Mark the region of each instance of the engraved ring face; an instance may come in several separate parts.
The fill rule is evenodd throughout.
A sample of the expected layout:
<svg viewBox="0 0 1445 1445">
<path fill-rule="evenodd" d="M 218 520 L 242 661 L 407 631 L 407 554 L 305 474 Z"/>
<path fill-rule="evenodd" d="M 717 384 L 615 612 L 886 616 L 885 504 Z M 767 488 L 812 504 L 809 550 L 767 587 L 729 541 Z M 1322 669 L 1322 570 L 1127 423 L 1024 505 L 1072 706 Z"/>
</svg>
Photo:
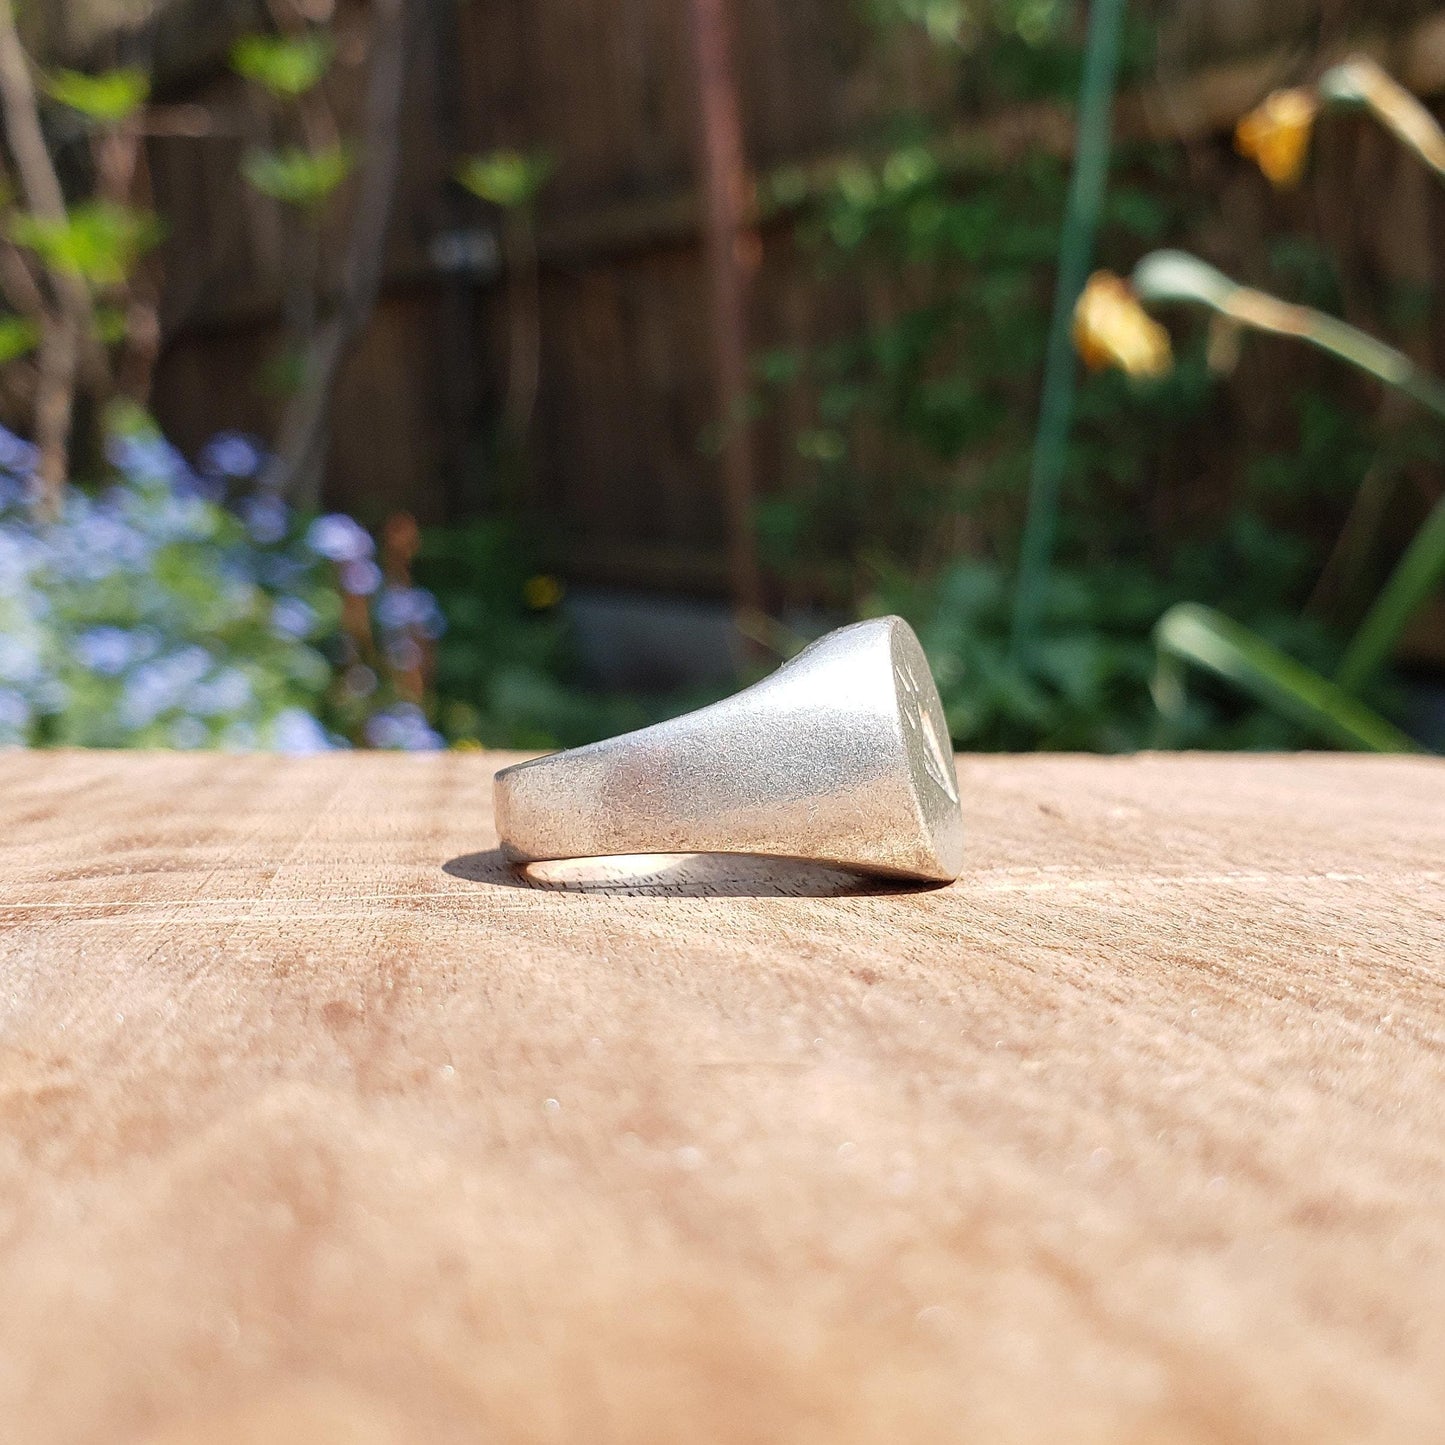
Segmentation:
<svg viewBox="0 0 1445 1445">
<path fill-rule="evenodd" d="M 895 677 L 898 687 L 901 713 L 905 727 L 917 741 L 928 774 L 952 801 L 958 802 L 959 795 L 951 745 L 942 714 L 941 703 L 931 677 L 926 686 L 917 678 L 917 664 L 903 657 L 895 665 Z"/>
</svg>

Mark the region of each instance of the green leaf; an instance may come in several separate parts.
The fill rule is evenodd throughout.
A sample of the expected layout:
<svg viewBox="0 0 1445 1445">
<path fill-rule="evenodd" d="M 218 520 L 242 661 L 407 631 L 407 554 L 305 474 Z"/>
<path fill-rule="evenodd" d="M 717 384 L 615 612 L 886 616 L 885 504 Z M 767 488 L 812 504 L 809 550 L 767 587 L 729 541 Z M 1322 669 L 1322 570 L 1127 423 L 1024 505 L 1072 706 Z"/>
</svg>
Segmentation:
<svg viewBox="0 0 1445 1445">
<path fill-rule="evenodd" d="M 277 151 L 254 151 L 243 157 L 242 170 L 248 182 L 259 191 L 280 201 L 306 209 L 317 210 L 345 180 L 353 168 L 354 160 L 349 147 L 337 145 L 314 151 L 292 147 Z"/>
<path fill-rule="evenodd" d="M 1154 631 L 1159 663 L 1154 684 L 1155 702 L 1166 717 L 1175 717 L 1183 710 L 1185 665 L 1193 666 L 1228 682 L 1269 709 L 1326 740 L 1350 749 L 1387 753 L 1420 751 L 1410 738 L 1332 682 L 1283 653 L 1249 629 L 1208 607 L 1187 603 L 1174 606 L 1162 616 Z"/>
<path fill-rule="evenodd" d="M 33 251 L 48 270 L 78 277 L 99 288 L 123 283 L 137 261 L 161 240 L 164 228 L 154 214 L 106 202 L 92 201 L 75 206 L 63 220 L 56 221 L 26 213 L 14 214 L 7 223 L 14 242 Z"/>
<path fill-rule="evenodd" d="M 18 359 L 34 349 L 40 339 L 40 330 L 37 324 L 28 318 L 12 315 L 0 316 L 0 365 Z"/>
<path fill-rule="evenodd" d="M 128 329 L 126 312 L 122 307 L 97 307 L 94 314 L 96 335 L 105 345 L 116 345 L 125 339 Z"/>
<path fill-rule="evenodd" d="M 150 80 L 145 72 L 137 68 L 122 68 L 93 75 L 71 70 L 58 70 L 45 78 L 45 91 L 55 100 L 101 124 L 115 125 L 131 117 L 146 103 L 150 94 Z"/>
<path fill-rule="evenodd" d="M 1407 356 L 1356 327 L 1318 310 L 1285 302 L 1271 294 L 1237 284 L 1212 266 L 1185 252 L 1166 250 L 1152 253 L 1139 260 L 1130 280 L 1142 302 L 1182 302 L 1198 304 L 1242 326 L 1265 333 L 1298 339 L 1376 378 L 1383 384 L 1406 395 L 1441 418 L 1445 418 L 1445 383 L 1415 365 Z"/>
<path fill-rule="evenodd" d="M 838 462 L 846 455 L 846 443 L 841 433 L 828 429 L 808 429 L 800 432 L 795 441 L 796 452 L 803 458 L 824 463 Z"/>
<path fill-rule="evenodd" d="M 1402 633 L 1421 605 L 1445 578 L 1445 499 L 1440 500 L 1433 509 L 1356 632 L 1335 677 L 1339 686 L 1350 691 L 1361 687 L 1387 663 Z"/>
<path fill-rule="evenodd" d="M 257 379 L 260 390 L 266 395 L 274 397 L 290 397 L 297 393 L 306 382 L 308 373 L 306 351 L 295 345 L 283 345 L 264 362 L 259 370 Z"/>
<path fill-rule="evenodd" d="M 482 199 L 504 208 L 518 207 L 531 203 L 553 170 L 552 160 L 544 155 L 527 155 L 511 150 L 497 150 L 487 155 L 471 157 L 461 163 L 456 172 L 457 179 L 468 191 Z"/>
<path fill-rule="evenodd" d="M 1326 103 L 1350 108 L 1362 107 L 1370 112 L 1379 123 L 1438 176 L 1445 180 L 1445 132 L 1430 110 L 1409 90 L 1368 57 L 1356 56 L 1328 70 L 1318 81 L 1318 93 Z"/>
<path fill-rule="evenodd" d="M 329 37 L 320 31 L 295 36 L 250 35 L 238 40 L 231 50 L 231 64 L 238 74 L 278 96 L 297 97 L 312 90 L 325 75 L 333 58 L 334 48 Z"/>
</svg>

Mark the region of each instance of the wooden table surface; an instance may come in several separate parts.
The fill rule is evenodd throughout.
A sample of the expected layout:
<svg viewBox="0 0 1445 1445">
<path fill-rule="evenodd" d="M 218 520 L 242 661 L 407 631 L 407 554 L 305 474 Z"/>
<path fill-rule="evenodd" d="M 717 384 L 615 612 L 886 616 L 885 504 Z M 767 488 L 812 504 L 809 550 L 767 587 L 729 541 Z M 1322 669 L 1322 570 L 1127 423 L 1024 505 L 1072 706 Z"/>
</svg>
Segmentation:
<svg viewBox="0 0 1445 1445">
<path fill-rule="evenodd" d="M 555 866 L 528 884 L 492 853 L 489 755 L 265 757 L 0 753 L 0 1441 L 328 1445 L 398 1442 L 1296 1442 L 1445 1440 L 1445 764 L 1330 758 L 963 759 L 960 765 L 971 852 L 966 876 L 946 890 L 861 884 L 825 870 L 740 860 Z"/>
</svg>

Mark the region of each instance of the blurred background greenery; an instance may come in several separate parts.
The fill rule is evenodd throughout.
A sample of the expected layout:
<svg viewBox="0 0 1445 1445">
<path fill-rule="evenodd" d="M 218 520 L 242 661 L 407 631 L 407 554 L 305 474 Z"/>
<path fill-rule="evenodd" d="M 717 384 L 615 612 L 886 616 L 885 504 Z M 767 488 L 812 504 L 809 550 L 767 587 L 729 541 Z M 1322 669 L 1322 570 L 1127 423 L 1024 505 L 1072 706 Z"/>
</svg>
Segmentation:
<svg viewBox="0 0 1445 1445">
<path fill-rule="evenodd" d="M 1445 384 L 1444 138 L 1432 109 L 1445 91 L 1445 11 L 1427 0 L 275 0 L 0 0 L 0 744 L 278 748 L 574 745 L 725 693 L 848 618 L 898 611 L 920 632 L 960 748 L 1428 748 L 1445 744 Z"/>
</svg>

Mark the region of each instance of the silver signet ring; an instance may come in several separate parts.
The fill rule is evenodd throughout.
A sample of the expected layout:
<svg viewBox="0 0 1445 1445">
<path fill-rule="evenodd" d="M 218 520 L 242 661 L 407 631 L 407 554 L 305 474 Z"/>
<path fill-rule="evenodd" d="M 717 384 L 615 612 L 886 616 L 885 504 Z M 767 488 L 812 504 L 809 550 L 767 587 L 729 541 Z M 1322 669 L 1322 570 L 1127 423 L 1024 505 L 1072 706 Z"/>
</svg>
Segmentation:
<svg viewBox="0 0 1445 1445">
<path fill-rule="evenodd" d="M 963 829 L 956 771 L 942 704 L 921 646 L 909 625 L 896 616 L 846 626 L 819 639 L 773 674 L 727 699 L 656 726 L 501 769 L 495 777 L 495 819 L 504 855 L 514 863 L 613 855 L 685 853 L 740 853 L 804 859 L 870 873 L 934 881 L 953 881 L 962 869 Z"/>
</svg>

